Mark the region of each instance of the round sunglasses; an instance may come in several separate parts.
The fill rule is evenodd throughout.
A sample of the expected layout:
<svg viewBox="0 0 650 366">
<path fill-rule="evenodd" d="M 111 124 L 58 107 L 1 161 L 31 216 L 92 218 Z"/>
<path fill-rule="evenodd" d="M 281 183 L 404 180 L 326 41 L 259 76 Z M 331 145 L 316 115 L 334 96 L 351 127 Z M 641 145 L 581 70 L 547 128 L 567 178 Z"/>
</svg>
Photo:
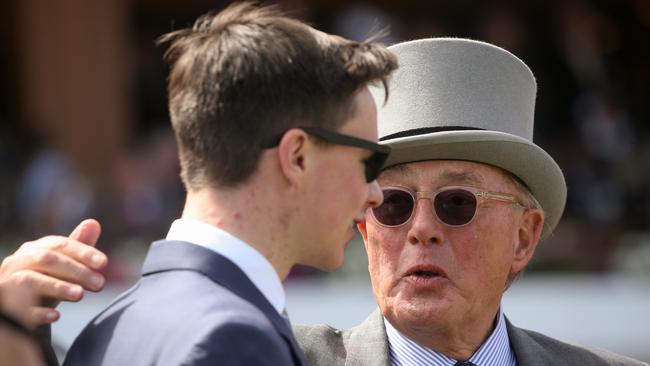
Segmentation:
<svg viewBox="0 0 650 366">
<path fill-rule="evenodd" d="M 421 199 L 427 199 L 431 200 L 435 214 L 440 222 L 449 226 L 458 227 L 470 224 L 476 215 L 478 207 L 486 200 L 495 200 L 509 203 L 515 206 L 528 208 L 517 201 L 515 196 L 505 193 L 483 191 L 473 187 L 461 186 L 449 186 L 443 187 L 433 192 L 415 192 L 404 187 L 394 186 L 382 187 L 384 199 L 381 205 L 371 209 L 371 214 L 377 223 L 386 227 L 396 227 L 406 224 L 413 217 L 417 201 Z"/>
</svg>

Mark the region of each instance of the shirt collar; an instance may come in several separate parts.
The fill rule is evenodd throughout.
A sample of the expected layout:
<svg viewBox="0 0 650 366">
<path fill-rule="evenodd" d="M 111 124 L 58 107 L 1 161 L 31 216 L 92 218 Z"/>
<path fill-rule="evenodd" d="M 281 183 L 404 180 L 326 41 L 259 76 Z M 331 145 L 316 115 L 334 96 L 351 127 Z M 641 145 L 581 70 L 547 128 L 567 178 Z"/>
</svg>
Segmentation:
<svg viewBox="0 0 650 366">
<path fill-rule="evenodd" d="M 453 366 L 457 361 L 446 356 L 434 350 L 420 345 L 409 339 L 398 331 L 384 318 L 384 322 L 389 343 L 391 366 L 410 365 L 418 366 L 422 365 L 445 366 Z M 511 366 L 516 366 L 516 359 L 511 348 L 504 315 L 500 308 L 497 317 L 497 323 L 495 328 L 487 339 L 470 358 L 469 361 L 479 366 L 500 366 L 504 365 Z"/>
<path fill-rule="evenodd" d="M 280 278 L 272 265 L 261 253 L 240 239 L 225 231 L 209 224 L 193 219 L 182 218 L 174 221 L 171 226 L 166 239 L 171 240 L 188 242 L 211 250 L 227 258 L 240 268 L 280 314 L 285 310 L 286 302 L 286 296 Z"/>
</svg>

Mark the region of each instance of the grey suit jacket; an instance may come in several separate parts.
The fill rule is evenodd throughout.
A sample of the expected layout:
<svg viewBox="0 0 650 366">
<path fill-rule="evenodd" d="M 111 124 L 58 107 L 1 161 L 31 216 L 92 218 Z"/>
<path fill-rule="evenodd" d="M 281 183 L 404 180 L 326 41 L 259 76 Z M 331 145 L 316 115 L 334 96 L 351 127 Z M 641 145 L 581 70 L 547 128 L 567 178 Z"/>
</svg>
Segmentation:
<svg viewBox="0 0 650 366">
<path fill-rule="evenodd" d="M 294 331 L 298 341 L 306 356 L 309 365 L 346 366 L 390 366 L 388 342 L 381 313 L 377 310 L 372 314 L 360 325 L 350 329 L 341 331 L 328 326 L 321 325 L 315 326 L 295 326 Z M 590 366 L 635 365 L 642 366 L 648 364 L 605 351 L 588 349 L 564 343 L 535 332 L 516 328 L 507 320 L 508 334 L 519 366 L 547 366 L 570 365 Z"/>
<path fill-rule="evenodd" d="M 144 263 L 142 277 L 134 287 L 118 298 L 105 310 L 90 322 L 74 342 L 65 359 L 64 366 L 104 366 L 221 365 L 304 365 L 304 358 L 287 323 L 241 270 L 226 258 L 208 249 L 185 242 L 159 241 L 152 245 Z"/>
</svg>

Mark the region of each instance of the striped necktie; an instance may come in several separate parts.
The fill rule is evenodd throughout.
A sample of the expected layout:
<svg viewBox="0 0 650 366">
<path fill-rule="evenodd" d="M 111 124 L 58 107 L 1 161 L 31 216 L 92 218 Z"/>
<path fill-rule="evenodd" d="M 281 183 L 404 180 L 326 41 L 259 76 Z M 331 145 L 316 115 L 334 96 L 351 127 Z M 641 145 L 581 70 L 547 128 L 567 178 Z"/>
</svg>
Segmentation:
<svg viewBox="0 0 650 366">
<path fill-rule="evenodd" d="M 457 361 L 454 366 L 478 366 L 468 361 Z"/>
</svg>

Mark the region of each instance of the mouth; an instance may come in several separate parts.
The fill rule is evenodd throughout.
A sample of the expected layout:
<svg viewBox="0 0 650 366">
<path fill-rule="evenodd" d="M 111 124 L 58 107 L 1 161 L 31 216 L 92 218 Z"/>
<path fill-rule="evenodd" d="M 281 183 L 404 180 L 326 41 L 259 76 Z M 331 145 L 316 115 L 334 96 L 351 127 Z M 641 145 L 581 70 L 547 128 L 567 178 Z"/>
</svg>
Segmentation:
<svg viewBox="0 0 650 366">
<path fill-rule="evenodd" d="M 404 277 L 409 277 L 423 279 L 427 279 L 439 277 L 446 278 L 446 273 L 440 268 L 436 266 L 430 265 L 418 265 L 413 267 L 412 267 L 405 273 Z"/>
</svg>

